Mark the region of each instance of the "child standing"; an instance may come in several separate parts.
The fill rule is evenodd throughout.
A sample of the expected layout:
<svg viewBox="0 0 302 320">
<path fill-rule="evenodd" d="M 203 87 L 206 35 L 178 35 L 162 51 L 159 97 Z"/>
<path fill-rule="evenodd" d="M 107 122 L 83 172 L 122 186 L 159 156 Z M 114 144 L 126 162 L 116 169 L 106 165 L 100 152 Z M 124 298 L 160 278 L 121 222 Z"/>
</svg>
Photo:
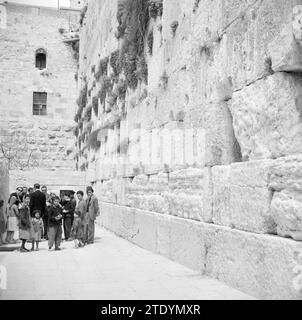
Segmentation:
<svg viewBox="0 0 302 320">
<path fill-rule="evenodd" d="M 33 213 L 34 217 L 32 220 L 33 227 L 34 231 L 34 239 L 32 243 L 32 247 L 31 251 L 35 250 L 34 249 L 34 243 L 36 243 L 36 251 L 40 250 L 39 249 L 39 242 L 41 242 L 44 227 L 42 217 L 41 219 L 41 214 L 39 210 L 35 210 Z"/>
<path fill-rule="evenodd" d="M 75 245 L 76 248 L 81 247 L 85 246 L 84 245 L 84 222 L 79 212 L 77 211 L 75 211 L 74 216 L 73 227 L 72 225 L 71 235 L 74 241 Z"/>
<path fill-rule="evenodd" d="M 54 243 L 55 245 L 55 250 L 61 250 L 60 247 L 61 242 L 62 238 L 62 209 L 60 205 L 60 201 L 59 197 L 56 196 L 53 200 L 53 204 L 49 209 L 49 223 L 48 238 L 49 238 L 48 242 L 49 250 L 51 250 L 53 246 Z"/>
</svg>

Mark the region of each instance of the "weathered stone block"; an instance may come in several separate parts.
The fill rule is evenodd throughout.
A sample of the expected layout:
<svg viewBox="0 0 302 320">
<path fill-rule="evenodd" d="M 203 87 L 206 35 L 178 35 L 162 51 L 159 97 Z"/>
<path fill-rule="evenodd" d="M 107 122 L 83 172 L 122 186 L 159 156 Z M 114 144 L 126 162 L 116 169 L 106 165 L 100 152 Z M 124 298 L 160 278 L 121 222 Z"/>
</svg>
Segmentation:
<svg viewBox="0 0 302 320">
<path fill-rule="evenodd" d="M 275 225 L 274 221 L 271 215 L 270 210 L 271 192 L 266 188 L 248 187 L 244 187 L 233 185 L 232 184 L 230 188 L 231 196 L 230 207 L 232 211 L 231 216 L 231 226 L 234 228 L 251 232 L 260 233 L 276 233 Z"/>
<path fill-rule="evenodd" d="M 213 222 L 218 225 L 222 225 L 230 227 L 231 225 L 231 216 L 232 208 L 230 207 L 231 195 L 230 180 L 230 176 L 231 166 L 216 166 L 212 168 L 213 186 Z"/>
<path fill-rule="evenodd" d="M 270 168 L 270 177 L 269 186 L 273 192 L 273 196 L 271 206 L 271 213 L 277 226 L 277 231 L 278 235 L 291 238 L 302 241 L 302 226 L 301 222 L 302 206 L 302 156 L 291 156 L 293 157 L 281 158 L 273 162 Z"/>
<path fill-rule="evenodd" d="M 170 173 L 169 186 L 169 191 L 163 194 L 169 203 L 170 209 L 170 214 L 187 218 L 208 222 L 212 222 L 212 192 L 211 169 L 209 168 L 202 169 L 192 168 L 177 171 Z"/>
<path fill-rule="evenodd" d="M 229 164 L 235 161 L 239 160 L 240 156 L 237 154 L 236 145 L 236 141 L 233 129 L 232 122 L 232 118 L 227 106 L 226 102 L 215 102 L 209 104 L 206 108 L 203 115 L 203 127 L 205 130 L 205 165 L 208 166 L 220 165 Z"/>
<path fill-rule="evenodd" d="M 251 161 L 253 162 L 235 163 L 229 166 L 221 166 L 213 167 L 213 219 L 214 223 L 230 227 L 241 230 L 258 233 L 276 233 L 276 226 L 270 210 L 270 206 L 272 195 L 269 185 L 269 169 L 272 161 Z"/>
<path fill-rule="evenodd" d="M 267 78 L 260 80 L 249 86 L 233 94 L 233 98 L 229 104 L 233 119 L 234 131 L 241 148 L 242 155 L 245 160 L 249 159 L 253 160 L 269 158 L 276 158 L 281 156 L 301 153 L 302 149 L 301 102 L 302 76 L 282 73 L 277 73 Z"/>
<path fill-rule="evenodd" d="M 277 37 L 269 46 L 269 55 L 271 59 L 272 63 L 271 68 L 276 72 L 280 71 L 287 72 L 302 72 L 302 47 L 300 43 L 294 38 L 293 30 L 291 25 L 287 25 Z"/>
<path fill-rule="evenodd" d="M 282 191 L 274 194 L 271 205 L 271 213 L 277 225 L 277 231 L 278 235 L 285 237 L 290 237 L 296 240 L 302 241 L 302 196 L 300 192 L 288 192 Z"/>
</svg>

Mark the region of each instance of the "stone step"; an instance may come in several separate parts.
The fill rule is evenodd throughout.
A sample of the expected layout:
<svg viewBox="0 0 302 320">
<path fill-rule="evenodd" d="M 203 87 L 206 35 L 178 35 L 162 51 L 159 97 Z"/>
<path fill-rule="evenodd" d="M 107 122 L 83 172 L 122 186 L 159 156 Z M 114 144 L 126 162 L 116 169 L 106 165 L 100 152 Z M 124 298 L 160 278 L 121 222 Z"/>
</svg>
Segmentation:
<svg viewBox="0 0 302 320">
<path fill-rule="evenodd" d="M 164 215 L 138 209 L 120 206 L 103 202 L 100 204 L 101 210 L 101 223 L 107 229 L 139 246 L 167 257 L 172 260 L 206 275 L 222 281 L 235 288 L 261 299 L 302 299 L 302 292 L 298 290 L 297 285 L 302 277 L 298 270 L 302 268 L 302 243 L 292 240 L 273 235 L 257 234 L 237 230 L 222 226 L 184 219 L 173 216 Z"/>
</svg>

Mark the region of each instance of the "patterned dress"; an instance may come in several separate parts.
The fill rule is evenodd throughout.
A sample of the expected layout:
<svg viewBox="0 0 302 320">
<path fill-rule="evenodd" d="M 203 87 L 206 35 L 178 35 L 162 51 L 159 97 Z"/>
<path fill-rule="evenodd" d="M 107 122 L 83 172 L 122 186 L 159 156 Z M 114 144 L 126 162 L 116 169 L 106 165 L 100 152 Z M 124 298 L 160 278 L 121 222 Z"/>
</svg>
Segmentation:
<svg viewBox="0 0 302 320">
<path fill-rule="evenodd" d="M 43 222 L 42 218 L 36 219 L 38 218 L 32 218 L 32 222 L 34 233 L 34 239 L 36 242 L 40 242 L 42 238 L 43 232 Z"/>
<path fill-rule="evenodd" d="M 17 205 L 13 204 L 11 207 L 10 204 L 7 208 L 7 231 L 13 232 L 18 231 L 18 218 L 17 218 L 19 214 Z"/>
</svg>

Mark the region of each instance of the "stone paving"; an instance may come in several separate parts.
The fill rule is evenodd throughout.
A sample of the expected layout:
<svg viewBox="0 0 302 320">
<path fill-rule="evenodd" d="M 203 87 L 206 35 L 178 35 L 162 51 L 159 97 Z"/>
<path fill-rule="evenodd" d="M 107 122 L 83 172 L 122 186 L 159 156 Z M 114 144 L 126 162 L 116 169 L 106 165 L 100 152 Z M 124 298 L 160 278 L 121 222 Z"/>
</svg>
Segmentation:
<svg viewBox="0 0 302 320">
<path fill-rule="evenodd" d="M 95 300 L 118 299 L 160 299 L 209 300 L 216 299 L 223 300 L 227 299 L 238 300 L 254 298 L 213 279 L 202 276 L 187 268 L 136 246 L 101 228 L 96 229 L 96 243 L 80 249 L 74 248 L 73 242 L 62 242 L 62 251 L 48 251 L 46 242 L 41 243 L 39 252 L 21 253 L 17 251 L 11 252 L 0 252 L 0 265 L 6 266 L 8 274 L 7 290 L 0 290 L 0 300 L 40 299 L 44 300 L 53 299 L 90 299 Z"/>
</svg>

